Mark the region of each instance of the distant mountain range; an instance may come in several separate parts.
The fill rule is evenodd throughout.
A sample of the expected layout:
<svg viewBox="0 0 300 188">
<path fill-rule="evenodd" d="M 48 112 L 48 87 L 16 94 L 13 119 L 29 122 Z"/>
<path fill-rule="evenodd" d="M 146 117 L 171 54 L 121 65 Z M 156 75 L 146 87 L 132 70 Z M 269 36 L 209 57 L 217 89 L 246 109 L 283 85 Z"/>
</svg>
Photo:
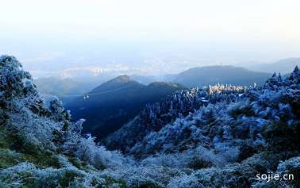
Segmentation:
<svg viewBox="0 0 300 188">
<path fill-rule="evenodd" d="M 248 70 L 243 68 L 230 66 L 210 66 L 206 67 L 193 68 L 178 74 L 169 77 L 172 82 L 153 82 L 147 85 L 142 83 L 149 83 L 156 79 L 142 76 L 134 75 L 133 78 L 125 75 L 116 78 L 106 82 L 91 90 L 95 83 L 85 83 L 71 79 L 59 79 L 51 78 L 39 79 L 35 81 L 41 93 L 51 95 L 56 95 L 62 99 L 67 109 L 71 110 L 73 119 L 76 120 L 83 118 L 87 120 L 83 130 L 84 133 L 91 133 L 100 139 L 117 130 L 133 118 L 144 108 L 146 104 L 157 102 L 176 91 L 185 89 L 185 87 L 200 87 L 210 85 L 214 85 L 218 83 L 222 84 L 243 85 L 253 85 L 253 83 L 261 84 L 271 75 L 268 73 L 260 73 Z"/>
<path fill-rule="evenodd" d="M 92 78 L 91 77 L 85 78 L 86 77 L 78 78 L 71 78 L 49 77 L 44 77 L 35 79 L 34 82 L 36 85 L 41 95 L 45 98 L 52 96 L 56 96 L 61 99 L 64 103 L 66 103 L 71 100 L 90 91 L 94 88 L 105 82 L 114 78 L 115 77 L 105 76 L 99 76 Z M 148 85 L 149 84 L 154 82 L 158 80 L 158 78 L 149 76 L 135 75 L 130 75 L 130 78 L 142 84 Z"/>
<path fill-rule="evenodd" d="M 34 82 L 37 87 L 39 92 L 45 97 L 43 98 L 50 96 L 56 96 L 58 97 L 65 103 L 74 98 L 84 94 L 85 93 L 89 91 L 94 87 L 97 85 L 93 82 L 88 82 L 78 81 L 74 79 L 68 78 L 63 79 L 59 78 L 51 77 L 47 77 L 49 78 L 43 78 L 35 79 Z"/>
<path fill-rule="evenodd" d="M 251 66 L 248 67 L 250 70 L 264 72 L 272 73 L 277 72 L 275 73 L 280 73 L 283 75 L 289 73 L 293 70 L 295 66 L 300 66 L 300 57 L 294 57 L 292 58 L 288 58 L 280 60 L 274 63 L 262 64 Z"/>
<path fill-rule="evenodd" d="M 257 72 L 251 71 L 241 67 L 227 66 L 207 66 L 205 67 L 198 67 L 189 69 L 176 75 L 169 76 L 172 82 L 179 83 L 185 86 L 190 87 L 200 87 L 210 85 L 214 85 L 219 83 L 221 84 L 244 85 L 249 86 L 255 83 L 260 85 L 264 83 L 264 81 L 271 75 L 268 73 Z"/>
<path fill-rule="evenodd" d="M 136 74 L 129 76 L 134 80 L 142 84 L 147 85 L 153 82 L 159 81 L 179 83 L 188 87 L 200 87 L 208 85 L 214 85 L 218 83 L 222 84 L 243 85 L 253 85 L 253 83 L 262 84 L 273 72 L 281 73 L 284 77 L 287 73 L 291 72 L 296 65 L 300 66 L 300 58 L 294 57 L 296 58 L 289 58 L 280 60 L 274 63 L 252 65 L 245 68 L 232 66 L 208 66 L 192 68 L 177 74 L 169 74 L 161 77 L 140 75 Z M 112 75 L 102 73 L 96 76 L 93 76 L 86 74 L 79 75 L 75 78 L 64 78 L 64 79 L 55 77 L 43 78 L 39 78 L 34 81 L 40 93 L 48 95 L 56 95 L 65 102 L 67 102 L 71 99 L 70 95 L 80 95 L 85 93 L 100 84 L 115 77 L 118 74 Z"/>
<path fill-rule="evenodd" d="M 205 67 L 198 67 L 192 68 L 178 74 L 168 75 L 165 76 L 164 82 L 154 82 L 157 78 L 138 75 L 127 76 L 123 75 L 102 84 L 95 88 L 97 82 L 88 82 L 78 81 L 73 79 L 45 78 L 35 80 L 38 89 L 42 94 L 58 96 L 64 103 L 66 108 L 71 110 L 73 119 L 77 120 L 81 118 L 88 119 L 83 130 L 84 133 L 91 133 L 100 139 L 117 130 L 133 118 L 144 108 L 146 104 L 157 102 L 176 91 L 185 89 L 185 87 L 200 87 L 218 84 L 223 84 L 245 86 L 256 84 L 260 85 L 264 84 L 264 81 L 271 76 L 271 71 L 261 72 L 252 71 L 241 67 L 229 66 L 207 66 Z M 274 64 L 271 69 L 278 69 L 285 70 L 292 66 L 298 62 L 297 58 L 289 58 L 291 59 L 282 60 Z M 270 70 L 270 67 L 263 69 L 261 67 L 260 71 Z M 280 67 L 287 67 L 285 69 Z"/>
<path fill-rule="evenodd" d="M 133 80 L 128 76 L 121 76 L 102 84 L 94 89 L 86 95 L 85 100 L 83 97 L 79 97 L 66 104 L 66 108 L 71 110 L 73 119 L 76 120 L 82 118 L 87 120 L 83 130 L 85 132 L 91 132 L 99 138 L 101 138 L 119 129 L 120 127 L 131 119 L 135 117 L 146 104 L 156 102 L 171 94 L 177 90 L 181 90 L 185 88 L 178 84 L 159 82 L 155 82 L 146 86 L 138 82 Z"/>
</svg>

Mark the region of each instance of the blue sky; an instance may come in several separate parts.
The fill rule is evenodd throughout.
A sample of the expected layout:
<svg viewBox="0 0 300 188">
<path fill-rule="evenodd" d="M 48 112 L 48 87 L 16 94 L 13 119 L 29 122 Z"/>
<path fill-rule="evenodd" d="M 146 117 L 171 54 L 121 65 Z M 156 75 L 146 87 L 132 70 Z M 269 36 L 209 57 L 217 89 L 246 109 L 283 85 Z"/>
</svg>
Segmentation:
<svg viewBox="0 0 300 188">
<path fill-rule="evenodd" d="M 53 0 L 49 1 L 35 0 L 20 1 L 15 0 L 1 1 L 0 11 L 0 53 L 15 55 L 19 59 L 32 71 L 49 73 L 76 67 L 99 67 L 105 70 L 116 69 L 122 67 L 122 71 L 133 69 L 138 72 L 153 74 L 162 74 L 176 72 L 189 67 L 213 64 L 231 64 L 271 62 L 281 58 L 300 56 L 300 1 L 296 0 L 200 0 L 73 0 Z"/>
</svg>

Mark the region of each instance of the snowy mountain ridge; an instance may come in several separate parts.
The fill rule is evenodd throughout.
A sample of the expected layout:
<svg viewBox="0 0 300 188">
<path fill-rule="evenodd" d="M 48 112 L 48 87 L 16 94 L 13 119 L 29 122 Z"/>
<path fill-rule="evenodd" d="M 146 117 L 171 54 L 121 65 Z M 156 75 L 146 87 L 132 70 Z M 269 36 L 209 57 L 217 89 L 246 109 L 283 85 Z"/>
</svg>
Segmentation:
<svg viewBox="0 0 300 188">
<path fill-rule="evenodd" d="M 120 148 L 126 153 L 138 154 L 140 155 L 145 152 L 146 156 L 150 153 L 172 150 L 176 146 L 177 150 L 188 149 L 183 147 L 194 145 L 194 148 L 202 139 L 212 143 L 225 137 L 233 139 L 240 139 L 246 137 L 247 139 L 262 138 L 262 129 L 266 128 L 265 124 L 283 123 L 290 125 L 297 125 L 299 122 L 298 102 L 299 94 L 299 70 L 297 66 L 292 75 L 284 80 L 280 76 L 275 74 L 267 81 L 263 87 L 248 88 L 244 87 L 218 85 L 209 87 L 202 89 L 192 89 L 189 91 L 181 91 L 166 100 L 147 107 L 137 118 L 118 131 L 107 139 L 107 146 L 113 148 Z M 241 136 L 234 135 L 236 131 L 237 126 L 242 127 L 245 135 Z M 232 127 L 232 121 L 236 124 Z M 252 130 L 260 128 L 260 130 Z M 219 133 L 215 133 L 217 129 Z"/>
<path fill-rule="evenodd" d="M 92 137 L 86 138 L 80 135 L 84 121 L 72 122 L 70 113 L 63 108 L 59 100 L 55 99 L 51 100 L 48 106 L 40 97 L 29 73 L 23 70 L 22 65 L 13 56 L 0 56 L 0 187 L 134 187 L 167 187 L 171 188 L 228 187 L 293 187 L 299 186 L 300 159 L 299 136 L 300 72 L 297 66 L 289 78 L 284 79 L 276 75 L 269 79 L 263 87 L 247 88 L 242 87 L 217 85 L 202 89 L 194 89 L 178 92 L 168 99 L 148 106 L 130 123 L 111 136 L 106 143 L 109 147 L 120 148 L 125 154 L 115 151 L 109 151 L 104 147 L 95 143 Z M 255 179 L 257 173 L 266 173 L 269 172 L 282 174 L 291 173 L 297 178 L 293 181 L 268 182 Z"/>
</svg>

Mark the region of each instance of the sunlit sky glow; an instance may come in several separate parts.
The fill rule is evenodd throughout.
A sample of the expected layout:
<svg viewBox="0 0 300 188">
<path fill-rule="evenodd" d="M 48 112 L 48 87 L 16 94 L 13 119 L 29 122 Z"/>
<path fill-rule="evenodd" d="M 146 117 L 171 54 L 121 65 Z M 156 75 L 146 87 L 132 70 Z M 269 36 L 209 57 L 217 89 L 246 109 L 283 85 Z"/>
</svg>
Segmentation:
<svg viewBox="0 0 300 188">
<path fill-rule="evenodd" d="M 61 66 L 58 61 L 62 56 L 69 66 L 105 66 L 113 62 L 119 66 L 130 67 L 138 65 L 144 68 L 150 65 L 143 63 L 158 57 L 165 65 L 172 63 L 172 67 L 160 69 L 158 64 L 146 71 L 155 71 L 159 68 L 162 74 L 171 71 L 178 71 L 184 67 L 219 63 L 230 64 L 237 64 L 241 62 L 267 62 L 282 58 L 294 56 L 300 56 L 300 0 L 181 0 L 53 0 L 49 1 L 37 0 L 0 0 L 0 53 L 15 55 L 31 69 L 39 70 L 37 63 L 51 62 L 51 68 L 55 70 Z M 171 57 L 181 57 L 183 61 L 168 61 Z M 135 54 L 140 64 L 130 63 Z M 124 62 L 121 61 L 125 55 Z"/>
</svg>

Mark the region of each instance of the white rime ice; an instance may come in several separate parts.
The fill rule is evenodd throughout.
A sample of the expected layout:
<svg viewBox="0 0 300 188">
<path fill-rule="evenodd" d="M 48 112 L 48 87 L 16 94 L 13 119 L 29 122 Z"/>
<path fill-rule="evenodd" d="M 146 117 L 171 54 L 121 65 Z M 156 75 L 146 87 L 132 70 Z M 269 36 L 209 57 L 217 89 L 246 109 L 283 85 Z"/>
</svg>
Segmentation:
<svg viewBox="0 0 300 188">
<path fill-rule="evenodd" d="M 39 95 L 29 73 L 23 70 L 22 66 L 14 56 L 0 56 L 0 187 L 168 187 L 172 188 L 233 187 L 298 187 L 299 179 L 288 182 L 266 182 L 255 180 L 256 172 L 292 173 L 299 176 L 300 168 L 299 146 L 300 104 L 300 72 L 298 67 L 286 78 L 275 74 L 262 86 L 248 87 L 225 85 L 218 85 L 179 91 L 161 102 L 149 104 L 141 111 L 139 115 L 105 140 L 102 145 L 95 142 L 92 136 L 85 137 L 80 134 L 85 121 L 84 119 L 72 123 L 71 113 L 65 109 L 60 101 L 55 97 L 46 103 Z M 116 151 L 108 151 L 106 147 L 111 149 Z"/>
</svg>

